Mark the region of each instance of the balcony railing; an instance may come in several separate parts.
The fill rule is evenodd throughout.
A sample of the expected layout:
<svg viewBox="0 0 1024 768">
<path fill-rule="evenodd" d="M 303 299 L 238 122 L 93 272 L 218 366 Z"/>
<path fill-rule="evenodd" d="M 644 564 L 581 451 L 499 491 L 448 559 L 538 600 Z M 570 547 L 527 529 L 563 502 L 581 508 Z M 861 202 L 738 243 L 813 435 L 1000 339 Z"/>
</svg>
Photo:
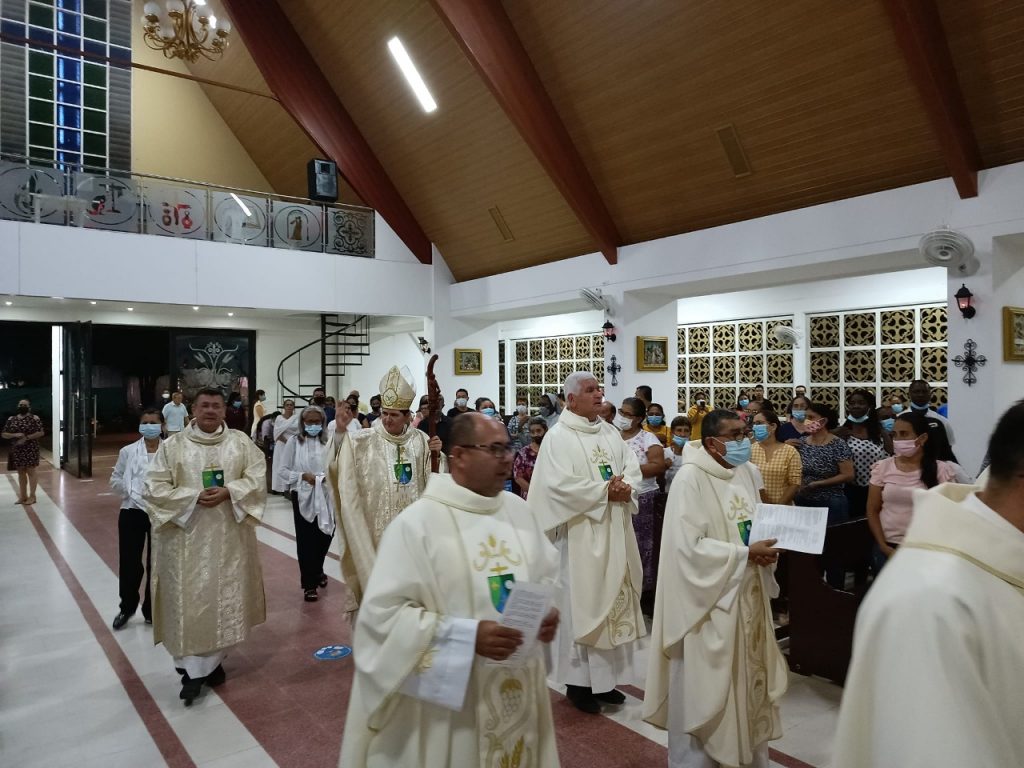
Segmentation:
<svg viewBox="0 0 1024 768">
<path fill-rule="evenodd" d="M 200 182 L 100 168 L 71 166 L 6 155 L 0 157 L 0 219 L 16 220 L 96 229 L 374 258 L 374 210 L 358 206 L 318 203 L 307 199 L 205 184 Z"/>
</svg>

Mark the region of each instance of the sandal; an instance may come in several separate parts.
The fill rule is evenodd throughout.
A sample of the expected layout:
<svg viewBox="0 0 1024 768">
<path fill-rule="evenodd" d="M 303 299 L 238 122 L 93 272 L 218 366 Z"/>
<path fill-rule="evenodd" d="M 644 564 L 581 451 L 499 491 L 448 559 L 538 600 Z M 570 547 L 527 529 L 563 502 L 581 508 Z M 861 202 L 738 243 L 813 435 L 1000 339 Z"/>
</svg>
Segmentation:
<svg viewBox="0 0 1024 768">
<path fill-rule="evenodd" d="M 309 602 L 316 602 L 318 599 L 317 589 L 313 588 L 304 590 L 304 601 Z"/>
</svg>

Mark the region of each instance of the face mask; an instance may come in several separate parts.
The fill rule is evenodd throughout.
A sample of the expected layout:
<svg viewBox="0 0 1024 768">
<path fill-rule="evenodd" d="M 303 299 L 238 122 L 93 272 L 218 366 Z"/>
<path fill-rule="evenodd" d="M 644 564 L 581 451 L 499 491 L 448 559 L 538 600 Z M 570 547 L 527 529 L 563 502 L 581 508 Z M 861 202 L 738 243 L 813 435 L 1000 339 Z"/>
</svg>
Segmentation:
<svg viewBox="0 0 1024 768">
<path fill-rule="evenodd" d="M 647 419 L 648 424 L 655 427 L 662 425 L 663 421 L 663 416 L 648 416 Z"/>
<path fill-rule="evenodd" d="M 802 409 L 793 409 L 791 413 L 792 418 L 800 422 L 804 421 L 806 417 L 806 410 Z"/>
<path fill-rule="evenodd" d="M 700 409 L 701 408 L 705 407 L 707 401 L 703 400 L 699 400 L 697 401 L 697 405 Z"/>
<path fill-rule="evenodd" d="M 318 436 L 322 431 L 322 424 L 311 424 L 309 425 L 304 425 L 304 429 L 305 433 L 309 436 L 314 437 Z"/>
<path fill-rule="evenodd" d="M 917 445 L 916 440 L 912 439 L 908 440 L 893 440 L 893 448 L 894 452 L 897 456 L 908 457 L 912 456 L 917 450 Z"/>
<path fill-rule="evenodd" d="M 516 411 L 520 415 L 524 415 L 528 413 L 528 407 L 525 405 L 517 405 Z"/>
<path fill-rule="evenodd" d="M 900 414 L 904 409 L 902 404 L 894 404 L 890 407 L 895 414 Z"/>
<path fill-rule="evenodd" d="M 18 413 L 23 415 L 29 413 L 29 406 L 25 406 L 19 405 L 17 409 Z"/>
<path fill-rule="evenodd" d="M 749 399 L 745 398 L 739 400 L 739 405 L 744 408 L 746 408 L 749 404 Z"/>
<path fill-rule="evenodd" d="M 860 417 L 848 416 L 847 420 L 853 423 L 857 423 L 858 424 L 863 423 L 868 420 L 868 415 L 866 414 Z"/>
<path fill-rule="evenodd" d="M 161 424 L 145 423 L 139 425 L 139 431 L 145 439 L 154 439 L 160 436 L 162 429 Z"/>
<path fill-rule="evenodd" d="M 550 416 L 552 412 L 550 407 L 546 406 L 540 406 L 539 411 L 539 415 L 546 418 L 546 417 Z"/>
<path fill-rule="evenodd" d="M 747 463 L 750 459 L 752 446 L 748 437 L 738 441 L 722 441 L 715 438 L 725 446 L 726 450 L 723 460 L 734 467 Z"/>
<path fill-rule="evenodd" d="M 685 446 L 688 442 L 689 438 L 678 436 L 673 436 L 672 439 L 673 444 L 681 448 Z"/>
<path fill-rule="evenodd" d="M 380 403 L 375 405 L 371 404 L 371 409 L 375 414 L 380 412 L 381 408 L 381 407 Z"/>
<path fill-rule="evenodd" d="M 768 437 L 769 433 L 768 424 L 753 424 L 753 433 L 755 438 L 758 442 L 762 442 Z"/>
<path fill-rule="evenodd" d="M 625 431 L 631 429 L 633 423 L 631 418 L 630 418 L 617 413 L 612 422 L 615 427 L 621 431 Z"/>
<path fill-rule="evenodd" d="M 170 395 L 167 391 L 162 394 L 162 398 L 166 400 L 169 399 L 170 399 Z"/>
<path fill-rule="evenodd" d="M 880 423 L 883 429 L 888 432 L 892 432 L 894 430 L 895 422 L 895 418 L 889 418 L 881 419 Z"/>
<path fill-rule="evenodd" d="M 532 436 L 531 439 L 534 444 L 539 445 L 542 443 L 544 436 L 542 435 L 540 436 Z"/>
<path fill-rule="evenodd" d="M 456 407 L 461 409 L 466 407 L 468 402 L 468 398 L 456 398 L 455 403 Z"/>
<path fill-rule="evenodd" d="M 266 397 L 265 395 L 262 395 L 259 397 L 259 401 L 262 402 L 266 401 Z"/>
<path fill-rule="evenodd" d="M 492 417 L 496 414 L 496 410 L 493 408 L 488 407 L 481 409 L 481 413 L 488 417 Z"/>
<path fill-rule="evenodd" d="M 816 420 L 816 421 L 805 424 L 805 429 L 808 433 L 813 434 L 818 432 L 822 430 L 825 426 L 825 422 L 822 420 Z"/>
<path fill-rule="evenodd" d="M 233 401 L 232 406 L 237 409 L 242 407 L 242 401 Z"/>
<path fill-rule="evenodd" d="M 930 408 L 930 404 L 918 405 L 917 403 L 911 402 L 911 408 L 916 411 L 920 411 L 922 412 L 926 411 Z"/>
</svg>

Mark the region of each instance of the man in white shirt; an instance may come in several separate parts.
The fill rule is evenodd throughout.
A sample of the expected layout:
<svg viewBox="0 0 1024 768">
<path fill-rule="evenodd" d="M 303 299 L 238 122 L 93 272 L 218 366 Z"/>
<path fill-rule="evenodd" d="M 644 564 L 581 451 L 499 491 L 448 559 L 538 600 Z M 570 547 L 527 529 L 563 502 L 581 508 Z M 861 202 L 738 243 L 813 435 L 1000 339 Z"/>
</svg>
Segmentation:
<svg viewBox="0 0 1024 768">
<path fill-rule="evenodd" d="M 164 419 L 167 433 L 171 435 L 181 432 L 188 421 L 188 410 L 182 403 L 182 394 L 179 390 L 172 394 L 172 401 L 164 405 L 162 412 Z"/>
<path fill-rule="evenodd" d="M 839 768 L 872 768 L 876 766 L 1024 766 L 1024 732 L 1019 726 L 1024 700 L 1019 671 L 1024 667 L 1024 469 L 1024 404 L 1021 400 L 1002 416 L 988 444 L 992 461 L 984 491 L 975 486 L 947 484 L 914 493 L 914 517 L 901 546 L 872 587 L 858 613 L 854 638 L 854 651 L 840 712 L 832 763 Z"/>
<path fill-rule="evenodd" d="M 908 390 L 911 408 L 916 412 L 926 417 L 940 422 L 945 428 L 950 446 L 955 444 L 953 429 L 948 419 L 930 406 L 932 393 L 930 385 L 925 380 L 914 380 Z"/>
</svg>

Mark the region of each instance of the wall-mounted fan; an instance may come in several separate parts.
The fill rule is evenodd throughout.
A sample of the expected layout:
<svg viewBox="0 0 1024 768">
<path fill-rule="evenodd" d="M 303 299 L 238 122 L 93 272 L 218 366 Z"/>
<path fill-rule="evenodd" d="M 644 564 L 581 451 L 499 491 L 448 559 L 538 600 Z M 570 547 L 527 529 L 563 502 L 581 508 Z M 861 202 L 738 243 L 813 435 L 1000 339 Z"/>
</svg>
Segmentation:
<svg viewBox="0 0 1024 768">
<path fill-rule="evenodd" d="M 919 252 L 924 260 L 931 265 L 943 267 L 959 275 L 966 276 L 974 275 L 980 265 L 974 255 L 974 247 L 972 242 L 966 235 L 946 227 L 925 234 L 918 243 Z"/>
<path fill-rule="evenodd" d="M 799 343 L 802 337 L 801 333 L 790 325 L 778 324 L 772 328 L 772 335 L 779 343 L 794 347 L 799 347 Z"/>
</svg>

